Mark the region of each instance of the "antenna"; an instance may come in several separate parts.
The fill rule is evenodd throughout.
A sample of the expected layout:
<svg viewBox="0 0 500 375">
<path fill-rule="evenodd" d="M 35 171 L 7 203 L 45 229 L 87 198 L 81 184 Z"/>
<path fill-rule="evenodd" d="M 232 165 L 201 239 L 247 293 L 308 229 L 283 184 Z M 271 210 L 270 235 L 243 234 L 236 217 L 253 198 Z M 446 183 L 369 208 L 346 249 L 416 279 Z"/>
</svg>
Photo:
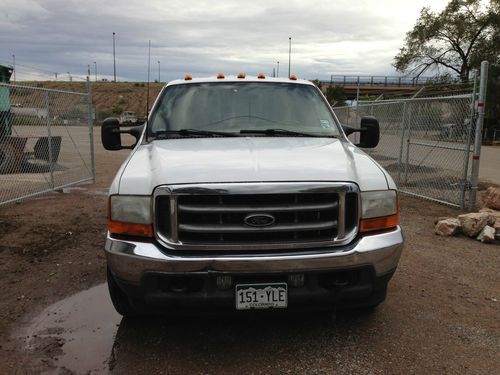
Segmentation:
<svg viewBox="0 0 500 375">
<path fill-rule="evenodd" d="M 148 128 L 149 108 L 149 103 L 150 83 L 150 60 L 151 44 L 151 40 L 149 40 L 148 55 L 148 65 L 147 84 L 147 89 L 146 108 L 146 128 Z"/>
</svg>

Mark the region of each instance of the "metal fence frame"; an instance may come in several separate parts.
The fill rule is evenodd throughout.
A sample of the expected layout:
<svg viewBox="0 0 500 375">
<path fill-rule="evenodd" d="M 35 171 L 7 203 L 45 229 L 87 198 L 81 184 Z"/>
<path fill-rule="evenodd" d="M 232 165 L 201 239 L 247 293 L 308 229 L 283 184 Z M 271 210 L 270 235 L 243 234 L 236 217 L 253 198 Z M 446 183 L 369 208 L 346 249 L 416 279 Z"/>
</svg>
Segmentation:
<svg viewBox="0 0 500 375">
<path fill-rule="evenodd" d="M 381 133 L 381 145 L 373 150 L 366 150 L 370 155 L 389 171 L 403 193 L 461 208 L 474 208 L 476 201 L 477 181 L 483 121 L 487 71 L 487 62 L 481 65 L 480 85 L 476 85 L 477 77 L 474 73 L 474 86 L 470 94 L 435 97 L 418 97 L 407 99 L 382 100 L 369 102 L 358 102 L 355 106 L 333 107 L 334 111 L 341 124 L 359 128 L 362 116 L 369 115 L 379 117 Z M 350 136 L 352 142 L 357 144 L 358 132 Z M 417 153 L 419 160 L 418 165 L 411 164 Z M 446 119 L 455 119 L 454 123 L 446 124 Z M 435 159 L 431 162 L 428 156 L 434 153 Z M 428 113 L 422 114 L 421 108 L 427 108 Z M 448 131 L 448 138 L 441 136 Z M 413 182 L 409 184 L 409 174 Z M 397 165 L 391 162 L 397 159 Z"/>
<path fill-rule="evenodd" d="M 0 164 L 4 163 L 0 175 L 0 206 L 71 186 L 95 182 L 95 162 L 94 155 L 93 122 L 92 85 L 87 77 L 87 92 L 75 92 L 12 84 L 0 83 L 0 100 L 11 109 L 0 113 Z M 77 112 L 82 116 L 77 119 L 71 117 L 72 111 Z M 22 106 L 12 100 L 23 101 L 30 107 Z M 35 145 L 30 151 L 27 147 L 31 140 Z M 12 150 L 16 152 L 12 157 Z"/>
</svg>

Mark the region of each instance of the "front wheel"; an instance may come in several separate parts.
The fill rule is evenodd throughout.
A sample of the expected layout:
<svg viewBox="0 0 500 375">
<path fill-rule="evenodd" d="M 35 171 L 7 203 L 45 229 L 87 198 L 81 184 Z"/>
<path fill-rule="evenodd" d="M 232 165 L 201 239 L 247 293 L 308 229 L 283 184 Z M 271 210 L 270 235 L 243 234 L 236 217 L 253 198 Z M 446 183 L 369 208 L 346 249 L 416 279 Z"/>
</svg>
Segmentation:
<svg viewBox="0 0 500 375">
<path fill-rule="evenodd" d="M 107 280 L 108 288 L 111 300 L 114 307 L 117 312 L 121 315 L 125 317 L 133 317 L 139 315 L 139 311 L 132 305 L 128 297 L 120 288 L 114 278 L 108 266 L 107 268 Z"/>
</svg>

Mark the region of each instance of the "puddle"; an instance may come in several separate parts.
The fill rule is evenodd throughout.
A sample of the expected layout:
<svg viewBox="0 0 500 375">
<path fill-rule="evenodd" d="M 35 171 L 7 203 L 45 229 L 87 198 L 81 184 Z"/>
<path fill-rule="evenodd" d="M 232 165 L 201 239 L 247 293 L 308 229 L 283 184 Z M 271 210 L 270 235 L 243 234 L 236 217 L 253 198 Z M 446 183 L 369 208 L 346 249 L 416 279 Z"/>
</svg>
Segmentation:
<svg viewBox="0 0 500 375">
<path fill-rule="evenodd" d="M 108 373 L 108 359 L 112 351 L 113 344 L 121 318 L 114 309 L 110 301 L 106 284 L 101 284 L 51 305 L 34 318 L 28 327 L 24 329 L 17 335 L 26 342 L 24 349 L 30 361 L 37 358 L 49 368 L 48 373 L 64 368 L 78 374 L 82 373 L 89 374 Z M 37 365 L 29 363 L 30 366 Z"/>
</svg>

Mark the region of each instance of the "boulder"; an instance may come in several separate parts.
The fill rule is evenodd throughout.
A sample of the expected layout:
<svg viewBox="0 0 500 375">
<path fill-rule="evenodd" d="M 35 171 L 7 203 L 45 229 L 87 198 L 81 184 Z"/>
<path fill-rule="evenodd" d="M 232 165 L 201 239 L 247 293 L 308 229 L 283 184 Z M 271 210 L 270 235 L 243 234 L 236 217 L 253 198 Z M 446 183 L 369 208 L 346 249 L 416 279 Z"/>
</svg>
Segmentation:
<svg viewBox="0 0 500 375">
<path fill-rule="evenodd" d="M 494 241 L 495 239 L 495 230 L 492 226 L 486 225 L 482 230 L 477 237 L 477 241 L 478 240 L 484 243 L 489 243 Z"/>
<path fill-rule="evenodd" d="M 493 227 L 495 230 L 495 235 L 496 239 L 500 240 L 500 219 L 497 219 Z"/>
<path fill-rule="evenodd" d="M 438 221 L 435 226 L 435 234 L 443 236 L 452 236 L 460 232 L 461 228 L 460 222 L 458 219 L 454 218 L 446 218 Z"/>
<path fill-rule="evenodd" d="M 472 237 L 476 237 L 482 230 L 488 224 L 493 222 L 494 218 L 490 214 L 483 212 L 479 213 L 472 213 L 460 215 L 458 217 L 462 230 L 467 236 Z"/>
<path fill-rule="evenodd" d="M 487 213 L 494 217 L 496 221 L 500 220 L 500 211 L 489 208 L 483 208 L 478 211 L 481 212 Z"/>
<path fill-rule="evenodd" d="M 483 202 L 484 206 L 495 210 L 500 210 L 500 188 L 494 187 L 489 187 L 486 191 L 486 192 L 483 198 Z"/>
</svg>

